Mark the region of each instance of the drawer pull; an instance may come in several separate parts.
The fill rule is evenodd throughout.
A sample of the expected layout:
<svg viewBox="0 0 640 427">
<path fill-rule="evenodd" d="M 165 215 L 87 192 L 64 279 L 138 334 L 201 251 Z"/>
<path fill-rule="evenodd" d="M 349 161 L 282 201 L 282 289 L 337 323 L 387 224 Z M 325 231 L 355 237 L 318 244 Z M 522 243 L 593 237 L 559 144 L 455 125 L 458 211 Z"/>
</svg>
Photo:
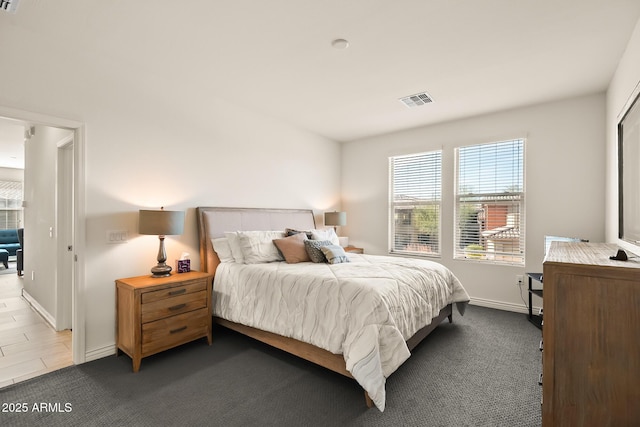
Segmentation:
<svg viewBox="0 0 640 427">
<path fill-rule="evenodd" d="M 170 307 L 169 308 L 170 311 L 174 311 L 179 310 L 187 306 L 185 305 L 187 304 L 183 303 L 181 304 L 180 304 Z"/>
<path fill-rule="evenodd" d="M 170 291 L 169 294 L 170 296 L 182 294 L 186 292 L 186 288 L 184 288 L 174 291 Z"/>
<path fill-rule="evenodd" d="M 538 384 L 541 385 L 543 384 L 543 374 L 539 374 Z"/>
<path fill-rule="evenodd" d="M 539 350 L 542 351 L 543 351 L 543 340 L 540 340 L 539 346 Z"/>
<path fill-rule="evenodd" d="M 185 326 L 172 330 L 170 330 L 170 334 L 172 334 L 180 332 L 187 329 L 187 326 Z"/>
</svg>

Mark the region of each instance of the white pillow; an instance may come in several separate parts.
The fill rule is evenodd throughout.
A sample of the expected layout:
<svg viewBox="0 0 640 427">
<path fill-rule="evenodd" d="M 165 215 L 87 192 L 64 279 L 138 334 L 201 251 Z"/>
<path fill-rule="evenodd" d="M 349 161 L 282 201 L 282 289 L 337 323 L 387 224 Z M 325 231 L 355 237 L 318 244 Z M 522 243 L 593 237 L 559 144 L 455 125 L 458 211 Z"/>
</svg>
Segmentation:
<svg viewBox="0 0 640 427">
<path fill-rule="evenodd" d="M 330 241 L 334 245 L 339 246 L 340 242 L 338 237 L 335 232 L 333 228 L 326 229 L 319 229 L 311 230 L 313 240 L 326 240 Z"/>
<path fill-rule="evenodd" d="M 211 239 L 213 248 L 217 254 L 221 262 L 235 262 L 235 258 L 233 256 L 229 243 L 228 238 L 225 237 L 221 238 Z"/>
<path fill-rule="evenodd" d="M 232 253 L 233 259 L 234 257 L 236 263 L 244 263 L 244 259 L 242 250 L 240 244 L 239 237 L 237 232 L 225 232 L 224 234 L 228 241 Z"/>
<path fill-rule="evenodd" d="M 252 264 L 279 261 L 284 261 L 282 256 L 273 242 L 273 240 L 283 238 L 285 235 L 283 231 L 238 231 L 237 233 L 241 250 L 243 255 L 245 264 Z"/>
</svg>

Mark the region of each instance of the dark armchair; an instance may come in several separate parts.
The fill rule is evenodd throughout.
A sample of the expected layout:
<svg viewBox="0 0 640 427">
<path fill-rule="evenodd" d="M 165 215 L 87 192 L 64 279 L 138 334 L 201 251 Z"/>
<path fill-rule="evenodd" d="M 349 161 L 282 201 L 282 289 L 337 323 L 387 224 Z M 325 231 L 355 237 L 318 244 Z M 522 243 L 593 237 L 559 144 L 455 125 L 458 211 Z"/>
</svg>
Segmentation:
<svg viewBox="0 0 640 427">
<path fill-rule="evenodd" d="M 24 267 L 23 262 L 23 256 L 24 238 L 23 234 L 24 228 L 20 228 L 17 230 L 20 247 L 21 248 L 16 250 L 17 263 L 16 268 L 18 276 L 22 276 L 23 274 Z"/>
<path fill-rule="evenodd" d="M 0 229 L 0 249 L 3 249 L 7 251 L 9 256 L 16 256 L 16 250 L 20 248 L 19 240 L 18 235 L 17 229 Z"/>
</svg>

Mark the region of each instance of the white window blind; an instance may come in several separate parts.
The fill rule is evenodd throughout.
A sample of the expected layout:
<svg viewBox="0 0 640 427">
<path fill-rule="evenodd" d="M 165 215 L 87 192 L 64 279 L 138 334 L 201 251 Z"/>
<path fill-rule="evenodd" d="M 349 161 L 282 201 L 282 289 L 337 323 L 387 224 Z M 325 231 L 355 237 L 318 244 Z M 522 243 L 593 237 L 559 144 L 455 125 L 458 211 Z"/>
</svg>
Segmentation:
<svg viewBox="0 0 640 427">
<path fill-rule="evenodd" d="M 441 150 L 413 155 L 390 157 L 390 253 L 396 253 L 425 255 L 440 256 L 441 168 Z"/>
<path fill-rule="evenodd" d="M 524 207 L 524 139 L 514 140 L 456 148 L 456 159 L 457 171 L 455 216 L 456 220 L 454 255 L 455 259 L 469 259 L 492 262 L 524 265 L 525 246 Z"/>
<path fill-rule="evenodd" d="M 23 189 L 22 182 L 8 181 L 0 181 L 0 229 L 14 229 L 22 227 L 22 197 Z"/>
</svg>

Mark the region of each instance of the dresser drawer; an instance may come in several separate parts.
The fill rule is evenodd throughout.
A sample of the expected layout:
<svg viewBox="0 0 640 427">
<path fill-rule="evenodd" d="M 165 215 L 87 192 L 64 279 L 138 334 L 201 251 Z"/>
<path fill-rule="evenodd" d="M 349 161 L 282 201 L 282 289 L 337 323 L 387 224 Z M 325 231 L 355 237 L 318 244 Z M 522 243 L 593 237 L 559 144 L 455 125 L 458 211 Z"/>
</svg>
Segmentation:
<svg viewBox="0 0 640 427">
<path fill-rule="evenodd" d="M 206 291 L 200 291 L 195 293 L 191 293 L 179 296 L 161 300 L 146 304 L 142 304 L 141 309 L 141 323 L 146 323 L 183 313 L 206 307 L 207 303 L 207 298 Z"/>
<path fill-rule="evenodd" d="M 155 291 L 144 292 L 141 296 L 141 301 L 143 305 L 152 302 L 187 294 L 205 290 L 207 289 L 207 284 L 205 280 L 200 279 L 196 280 L 184 281 L 180 286 L 169 287 Z"/>
<path fill-rule="evenodd" d="M 186 313 L 147 323 L 142 325 L 142 355 L 149 355 L 208 335 L 209 321 L 211 314 L 205 307 L 199 310 Z"/>
</svg>

